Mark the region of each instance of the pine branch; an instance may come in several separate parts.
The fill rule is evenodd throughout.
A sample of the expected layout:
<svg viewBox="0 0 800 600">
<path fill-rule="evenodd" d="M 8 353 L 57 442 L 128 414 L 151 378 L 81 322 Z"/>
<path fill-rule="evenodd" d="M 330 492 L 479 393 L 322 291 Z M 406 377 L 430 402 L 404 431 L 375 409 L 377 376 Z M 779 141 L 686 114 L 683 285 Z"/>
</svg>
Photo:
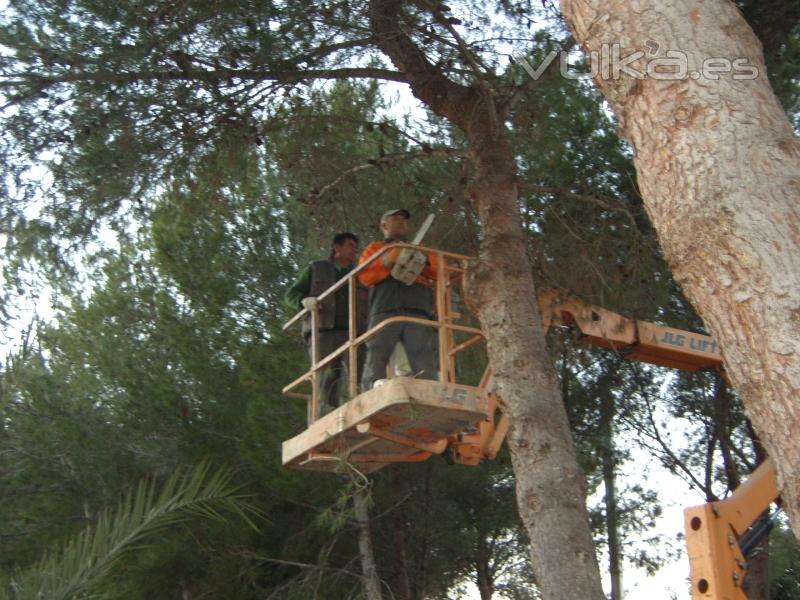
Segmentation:
<svg viewBox="0 0 800 600">
<path fill-rule="evenodd" d="M 553 60 L 538 79 L 527 78 L 525 82 L 518 87 L 508 99 L 501 103 L 499 111 L 503 118 L 506 118 L 508 114 L 520 100 L 535 90 L 540 83 L 546 81 L 554 76 L 560 67 L 560 59 L 558 60 Z M 565 40 L 558 44 L 560 53 L 569 53 L 577 43 L 571 35 Z"/>
<path fill-rule="evenodd" d="M 582 194 L 576 193 L 564 188 L 558 187 L 523 184 L 520 188 L 526 192 L 551 194 L 560 197 L 590 203 L 610 211 L 622 213 L 627 219 L 631 225 L 632 231 L 638 234 L 639 230 L 634 217 L 632 213 L 619 202 L 597 194 Z"/>
<path fill-rule="evenodd" d="M 452 157 L 450 156 L 461 157 L 465 155 L 465 151 L 453 148 L 433 148 L 427 147 L 421 151 L 393 154 L 387 154 L 375 159 L 371 159 L 366 162 L 349 168 L 344 171 L 334 180 L 318 190 L 311 193 L 314 199 L 318 199 L 339 185 L 347 177 L 363 170 L 388 165 L 392 165 L 401 162 L 423 157 L 437 156 Z"/>
<path fill-rule="evenodd" d="M 403 26 L 402 7 L 400 0 L 370 0 L 369 7 L 370 21 L 379 47 L 405 75 L 414 95 L 428 105 L 433 111 L 449 120 L 463 130 L 469 129 L 468 119 L 473 115 L 475 105 L 474 90 L 448 79 L 440 69 L 430 63 L 426 55 L 409 36 Z"/>
<path fill-rule="evenodd" d="M 146 81 L 202 81 L 211 83 L 229 80 L 233 78 L 245 81 L 272 81 L 280 83 L 294 83 L 314 79 L 339 79 L 362 78 L 407 82 L 404 73 L 387 69 L 367 67 L 353 67 L 351 68 L 317 69 L 277 72 L 254 69 L 195 69 L 136 71 L 125 73 L 119 73 L 107 71 L 92 72 L 88 71 L 71 71 L 58 75 L 46 75 L 39 73 L 15 73 L 13 79 L 7 75 L 0 82 L 0 88 L 9 88 L 27 85 L 38 86 L 37 91 L 59 83 L 85 82 L 106 83 L 121 85 Z"/>
</svg>

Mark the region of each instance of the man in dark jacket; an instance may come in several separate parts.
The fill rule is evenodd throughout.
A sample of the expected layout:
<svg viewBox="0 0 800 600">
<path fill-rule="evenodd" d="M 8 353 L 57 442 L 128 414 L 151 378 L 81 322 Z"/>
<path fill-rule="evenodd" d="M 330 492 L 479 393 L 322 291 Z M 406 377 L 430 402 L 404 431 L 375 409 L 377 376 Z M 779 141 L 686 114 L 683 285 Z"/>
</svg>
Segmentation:
<svg viewBox="0 0 800 600">
<path fill-rule="evenodd" d="M 318 303 L 317 297 L 352 270 L 358 253 L 358 238 L 349 231 L 334 235 L 329 259 L 312 262 L 306 267 L 286 292 L 285 303 L 290 312 L 317 306 L 319 311 L 318 330 L 319 358 L 323 358 L 347 342 L 349 335 L 349 296 L 348 286 L 344 285 L 333 295 Z M 320 392 L 322 401 L 334 407 L 338 406 L 347 393 L 342 389 L 346 387 L 346 353 L 333 361 L 322 371 L 320 379 Z M 360 321 L 365 320 L 367 297 L 363 287 L 357 298 L 357 310 L 361 315 Z M 310 340 L 311 326 L 310 317 L 303 324 L 303 334 L 309 346 L 309 354 L 312 350 Z M 363 322 L 356 326 L 359 331 L 363 330 Z"/>
<path fill-rule="evenodd" d="M 369 329 L 389 318 L 397 316 L 408 316 L 432 320 L 435 310 L 433 290 L 437 274 L 435 257 L 429 256 L 426 265 L 410 285 L 396 279 L 391 274 L 400 254 L 400 249 L 395 249 L 386 253 L 359 274 L 359 281 L 369 289 Z M 361 383 L 362 392 L 371 389 L 375 381 L 386 377 L 387 364 L 397 342 L 402 342 L 414 376 L 424 379 L 436 379 L 438 375 L 437 333 L 435 328 L 409 323 L 398 323 L 389 326 L 375 334 L 366 341 L 367 355 Z M 404 209 L 395 209 L 385 212 L 380 223 L 385 241 L 372 243 L 363 251 L 358 264 L 362 264 L 388 244 L 404 240 L 407 232 L 407 223 L 410 213 Z"/>
</svg>

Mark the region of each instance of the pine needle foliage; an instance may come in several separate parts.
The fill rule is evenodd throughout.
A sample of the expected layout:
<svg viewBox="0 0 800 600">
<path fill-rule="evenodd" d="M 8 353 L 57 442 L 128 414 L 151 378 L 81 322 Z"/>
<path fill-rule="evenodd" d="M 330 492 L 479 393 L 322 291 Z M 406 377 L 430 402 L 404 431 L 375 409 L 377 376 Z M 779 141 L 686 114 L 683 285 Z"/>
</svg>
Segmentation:
<svg viewBox="0 0 800 600">
<path fill-rule="evenodd" d="M 225 522 L 224 513 L 232 513 L 258 531 L 251 517 L 261 517 L 259 512 L 231 483 L 234 474 L 227 467 L 212 471 L 208 462 L 204 461 L 190 471 L 178 471 L 162 484 L 151 478 L 144 479 L 119 504 L 115 510 L 106 509 L 102 512 L 94 525 L 87 528 L 58 549 L 50 551 L 37 563 L 13 578 L 10 590 L 0 591 L 1 597 L 17 600 L 41 599 L 56 600 L 93 597 L 92 590 L 112 573 L 121 560 L 129 553 L 148 547 L 156 533 L 198 517 Z"/>
</svg>

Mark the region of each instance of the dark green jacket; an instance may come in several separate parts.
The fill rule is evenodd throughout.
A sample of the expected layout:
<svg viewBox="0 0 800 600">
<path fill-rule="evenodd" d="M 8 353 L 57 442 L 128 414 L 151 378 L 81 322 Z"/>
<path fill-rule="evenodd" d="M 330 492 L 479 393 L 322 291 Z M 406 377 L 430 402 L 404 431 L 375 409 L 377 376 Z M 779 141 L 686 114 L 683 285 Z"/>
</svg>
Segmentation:
<svg viewBox="0 0 800 600">
<path fill-rule="evenodd" d="M 313 281 L 314 262 L 300 272 L 295 282 L 286 291 L 284 302 L 289 313 L 294 314 L 303 309 L 302 299 L 311 296 L 318 296 L 337 281 L 353 270 L 353 265 L 346 266 L 330 261 L 317 261 L 317 268 L 331 266 L 336 277 L 330 282 L 327 277 L 324 281 Z M 334 296 L 333 321 L 320 329 L 347 329 L 347 285 L 340 288 Z"/>
<path fill-rule="evenodd" d="M 285 306 L 290 314 L 294 314 L 303 308 L 301 302 L 303 298 L 311 296 L 317 297 L 337 281 L 343 277 L 353 269 L 353 265 L 343 266 L 331 261 L 315 261 L 303 269 L 296 280 L 288 289 L 285 295 Z M 335 293 L 333 298 L 323 303 L 320 307 L 320 330 L 334 329 L 348 330 L 348 301 L 349 297 L 348 286 L 345 285 Z M 359 322 L 357 326 L 358 332 L 363 331 L 367 307 L 367 294 L 365 289 L 359 285 L 357 302 Z M 304 331 L 309 328 L 305 326 Z"/>
</svg>

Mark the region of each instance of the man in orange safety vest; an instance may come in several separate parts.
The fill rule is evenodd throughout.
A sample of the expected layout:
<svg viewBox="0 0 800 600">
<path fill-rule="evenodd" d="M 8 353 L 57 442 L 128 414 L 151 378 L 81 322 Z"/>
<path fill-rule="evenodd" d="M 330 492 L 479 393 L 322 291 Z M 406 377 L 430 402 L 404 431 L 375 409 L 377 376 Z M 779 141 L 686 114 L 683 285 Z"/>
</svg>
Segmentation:
<svg viewBox="0 0 800 600">
<path fill-rule="evenodd" d="M 397 248 L 384 254 L 358 275 L 360 282 L 369 289 L 369 329 L 390 317 L 405 316 L 427 319 L 433 319 L 435 305 L 433 291 L 436 280 L 436 256 L 429 256 L 419 275 L 408 284 L 392 277 L 392 271 L 401 254 L 401 249 Z M 402 342 L 414 376 L 425 379 L 436 379 L 438 375 L 438 336 L 435 328 L 413 323 L 395 323 L 374 334 L 366 341 L 367 355 L 361 383 L 362 392 L 372 388 L 376 380 L 386 377 L 387 365 L 397 342 Z M 359 260 L 361 265 L 387 245 L 404 240 L 407 232 L 410 213 L 404 209 L 394 209 L 383 213 L 380 224 L 385 241 L 371 243 L 363 252 Z"/>
</svg>

